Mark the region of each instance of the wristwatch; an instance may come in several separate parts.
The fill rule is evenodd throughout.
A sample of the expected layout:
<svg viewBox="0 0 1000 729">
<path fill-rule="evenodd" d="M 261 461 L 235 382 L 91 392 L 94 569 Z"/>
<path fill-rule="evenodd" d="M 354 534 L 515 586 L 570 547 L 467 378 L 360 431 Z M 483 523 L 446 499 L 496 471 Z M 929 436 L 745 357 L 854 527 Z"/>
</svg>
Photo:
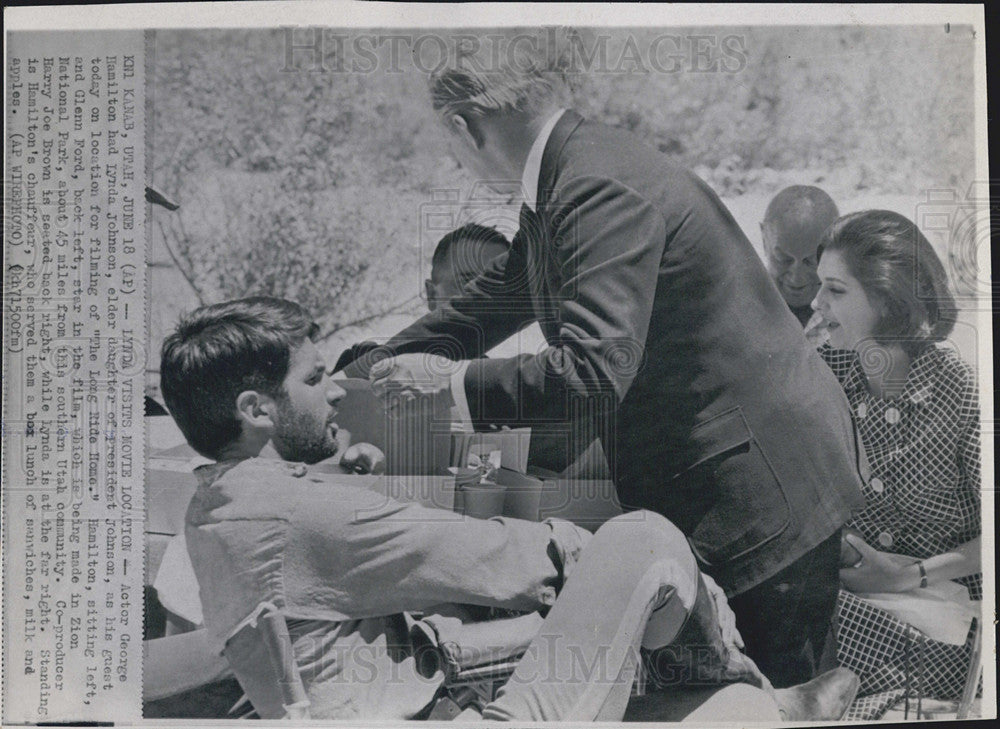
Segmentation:
<svg viewBox="0 0 1000 729">
<path fill-rule="evenodd" d="M 926 588 L 928 585 L 928 578 L 926 570 L 924 566 L 923 561 L 918 561 L 917 564 L 919 570 L 920 576 L 920 581 L 919 588 Z"/>
</svg>

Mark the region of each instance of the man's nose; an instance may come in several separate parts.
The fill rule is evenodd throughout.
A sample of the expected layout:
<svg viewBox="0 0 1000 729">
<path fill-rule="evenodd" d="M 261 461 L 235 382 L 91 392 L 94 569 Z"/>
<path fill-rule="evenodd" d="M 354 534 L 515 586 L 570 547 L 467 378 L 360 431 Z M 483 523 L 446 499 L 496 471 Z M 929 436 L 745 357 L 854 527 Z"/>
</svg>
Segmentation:
<svg viewBox="0 0 1000 729">
<path fill-rule="evenodd" d="M 789 273 L 790 284 L 797 286 L 804 286 L 810 283 L 813 278 L 813 271 L 808 265 L 802 262 L 797 262 L 791 265 Z"/>
<path fill-rule="evenodd" d="M 335 406 L 339 404 L 346 394 L 345 390 L 335 383 L 331 382 L 326 392 L 326 397 L 328 404 Z"/>
</svg>

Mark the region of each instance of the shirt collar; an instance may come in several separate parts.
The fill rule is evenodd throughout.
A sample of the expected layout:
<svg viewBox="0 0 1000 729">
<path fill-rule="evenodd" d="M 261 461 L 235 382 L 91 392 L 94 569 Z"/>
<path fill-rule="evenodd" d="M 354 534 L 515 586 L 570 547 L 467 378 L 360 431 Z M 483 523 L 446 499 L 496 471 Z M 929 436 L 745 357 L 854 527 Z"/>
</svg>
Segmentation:
<svg viewBox="0 0 1000 729">
<path fill-rule="evenodd" d="M 898 401 L 921 407 L 929 406 L 935 395 L 935 384 L 940 366 L 940 357 L 936 347 L 927 346 L 911 363 L 905 384 Z M 854 353 L 851 364 L 842 385 L 846 391 L 860 391 L 867 392 L 868 382 L 861 364 L 859 355 Z"/>
<path fill-rule="evenodd" d="M 547 119 L 534 141 L 528 155 L 522 176 L 522 186 L 526 204 L 532 211 L 536 211 L 537 200 L 543 154 L 549 138 L 555 126 L 567 109 L 561 108 Z"/>
<path fill-rule="evenodd" d="M 233 459 L 216 462 L 214 461 L 204 462 L 194 468 L 193 472 L 197 479 L 200 487 L 209 487 L 225 473 L 241 463 L 243 459 Z"/>
<path fill-rule="evenodd" d="M 860 363 L 860 358 L 856 352 L 853 352 L 848 370 L 844 378 L 842 385 L 845 391 L 867 391 L 868 382 Z"/>
</svg>

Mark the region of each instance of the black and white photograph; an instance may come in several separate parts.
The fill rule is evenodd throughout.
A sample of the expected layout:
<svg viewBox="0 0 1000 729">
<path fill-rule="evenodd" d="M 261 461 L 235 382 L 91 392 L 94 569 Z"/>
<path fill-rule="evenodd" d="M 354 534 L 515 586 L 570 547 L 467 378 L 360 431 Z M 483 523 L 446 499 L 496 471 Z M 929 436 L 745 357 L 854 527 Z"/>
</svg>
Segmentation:
<svg viewBox="0 0 1000 729">
<path fill-rule="evenodd" d="M 6 32 L 4 343 L 4 724 L 202 721 L 687 723 L 718 726 L 996 718 L 992 296 L 983 6 L 657 6 L 291 2 L 168 5 L 49 19 L 37 30 L 20 15 Z"/>
</svg>

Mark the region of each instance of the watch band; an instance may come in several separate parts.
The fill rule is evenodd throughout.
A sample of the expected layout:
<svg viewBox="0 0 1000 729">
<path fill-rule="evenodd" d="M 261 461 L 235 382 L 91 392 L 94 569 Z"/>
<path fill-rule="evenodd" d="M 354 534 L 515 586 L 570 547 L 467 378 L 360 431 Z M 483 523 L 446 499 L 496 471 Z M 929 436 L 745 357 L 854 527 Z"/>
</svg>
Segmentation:
<svg viewBox="0 0 1000 729">
<path fill-rule="evenodd" d="M 923 561 L 918 561 L 917 564 L 919 570 L 920 576 L 920 588 L 926 588 L 928 584 L 928 578 L 926 570 Z"/>
</svg>

